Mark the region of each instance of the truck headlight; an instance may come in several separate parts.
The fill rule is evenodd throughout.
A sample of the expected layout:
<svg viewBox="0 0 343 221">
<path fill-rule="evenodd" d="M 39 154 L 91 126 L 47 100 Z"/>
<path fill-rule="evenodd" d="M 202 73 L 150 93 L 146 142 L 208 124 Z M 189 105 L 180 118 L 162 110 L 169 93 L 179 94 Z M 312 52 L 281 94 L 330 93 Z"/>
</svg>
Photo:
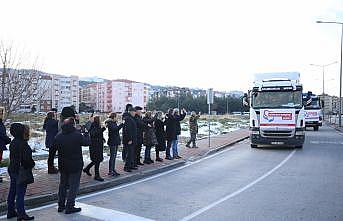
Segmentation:
<svg viewBox="0 0 343 221">
<path fill-rule="evenodd" d="M 296 131 L 296 136 L 304 136 L 305 135 L 305 131 L 301 130 L 302 131 Z"/>
</svg>

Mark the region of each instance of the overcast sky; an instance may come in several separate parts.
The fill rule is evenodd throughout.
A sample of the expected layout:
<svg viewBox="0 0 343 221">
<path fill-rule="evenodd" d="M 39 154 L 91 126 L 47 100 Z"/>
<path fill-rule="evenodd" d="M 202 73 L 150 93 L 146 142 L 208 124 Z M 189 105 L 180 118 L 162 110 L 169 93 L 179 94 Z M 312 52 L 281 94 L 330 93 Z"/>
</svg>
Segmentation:
<svg viewBox="0 0 343 221">
<path fill-rule="evenodd" d="M 322 91 L 321 69 L 309 65 L 310 63 L 323 64 L 339 61 L 340 51 L 340 27 L 336 25 L 315 24 L 316 19 L 343 21 L 343 0 L 263 0 L 235 1 L 199 0 L 147 1 L 143 0 L 131 1 L 100 1 L 74 0 L 70 1 L 0 0 L 1 11 L 0 16 L 0 39 L 24 48 L 34 55 L 38 55 L 42 69 L 50 73 L 61 74 L 74 74 L 80 76 L 96 76 L 110 79 L 125 78 L 155 84 L 185 86 L 207 88 L 212 87 L 219 90 L 248 90 L 253 74 L 258 72 L 299 71 L 306 90 L 311 90 L 318 93 Z M 326 92 L 338 95 L 339 63 L 326 68 Z"/>
</svg>

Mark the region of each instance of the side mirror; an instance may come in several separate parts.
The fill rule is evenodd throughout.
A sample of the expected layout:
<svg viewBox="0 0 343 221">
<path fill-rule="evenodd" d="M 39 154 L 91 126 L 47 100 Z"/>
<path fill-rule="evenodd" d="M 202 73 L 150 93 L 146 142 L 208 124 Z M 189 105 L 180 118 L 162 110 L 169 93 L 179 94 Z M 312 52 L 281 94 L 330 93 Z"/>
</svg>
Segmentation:
<svg viewBox="0 0 343 221">
<path fill-rule="evenodd" d="M 249 106 L 249 102 L 248 95 L 249 94 L 245 93 L 242 99 L 243 106 L 248 107 Z"/>
<path fill-rule="evenodd" d="M 321 101 L 321 106 L 322 108 L 325 107 L 325 103 L 322 99 Z"/>
</svg>

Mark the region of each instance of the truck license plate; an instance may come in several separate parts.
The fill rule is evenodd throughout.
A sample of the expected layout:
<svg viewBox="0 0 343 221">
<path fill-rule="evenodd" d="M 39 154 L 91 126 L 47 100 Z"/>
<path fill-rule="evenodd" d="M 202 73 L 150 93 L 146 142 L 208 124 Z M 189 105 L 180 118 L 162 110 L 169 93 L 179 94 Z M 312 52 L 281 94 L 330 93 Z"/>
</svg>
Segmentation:
<svg viewBox="0 0 343 221">
<path fill-rule="evenodd" d="M 271 142 L 271 144 L 276 145 L 283 145 L 285 143 L 283 142 Z"/>
</svg>

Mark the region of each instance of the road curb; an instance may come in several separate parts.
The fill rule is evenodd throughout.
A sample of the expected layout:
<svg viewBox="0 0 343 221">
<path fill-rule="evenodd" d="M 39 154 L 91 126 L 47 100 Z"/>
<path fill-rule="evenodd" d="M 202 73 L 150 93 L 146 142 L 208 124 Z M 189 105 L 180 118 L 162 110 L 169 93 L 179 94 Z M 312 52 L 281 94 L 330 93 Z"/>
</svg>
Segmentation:
<svg viewBox="0 0 343 221">
<path fill-rule="evenodd" d="M 335 125 L 328 122 L 327 122 L 324 124 L 331 128 L 335 130 L 341 134 L 342 136 L 343 134 L 343 129 L 337 128 L 339 127 L 333 126 Z"/>
<path fill-rule="evenodd" d="M 196 161 L 208 156 L 212 155 L 223 150 L 236 144 L 240 142 L 249 138 L 249 135 L 245 136 L 243 138 L 239 138 L 239 139 L 223 145 L 215 148 L 211 150 L 210 150 L 204 154 L 199 156 L 191 157 L 191 158 L 187 160 L 190 161 Z"/>
</svg>

